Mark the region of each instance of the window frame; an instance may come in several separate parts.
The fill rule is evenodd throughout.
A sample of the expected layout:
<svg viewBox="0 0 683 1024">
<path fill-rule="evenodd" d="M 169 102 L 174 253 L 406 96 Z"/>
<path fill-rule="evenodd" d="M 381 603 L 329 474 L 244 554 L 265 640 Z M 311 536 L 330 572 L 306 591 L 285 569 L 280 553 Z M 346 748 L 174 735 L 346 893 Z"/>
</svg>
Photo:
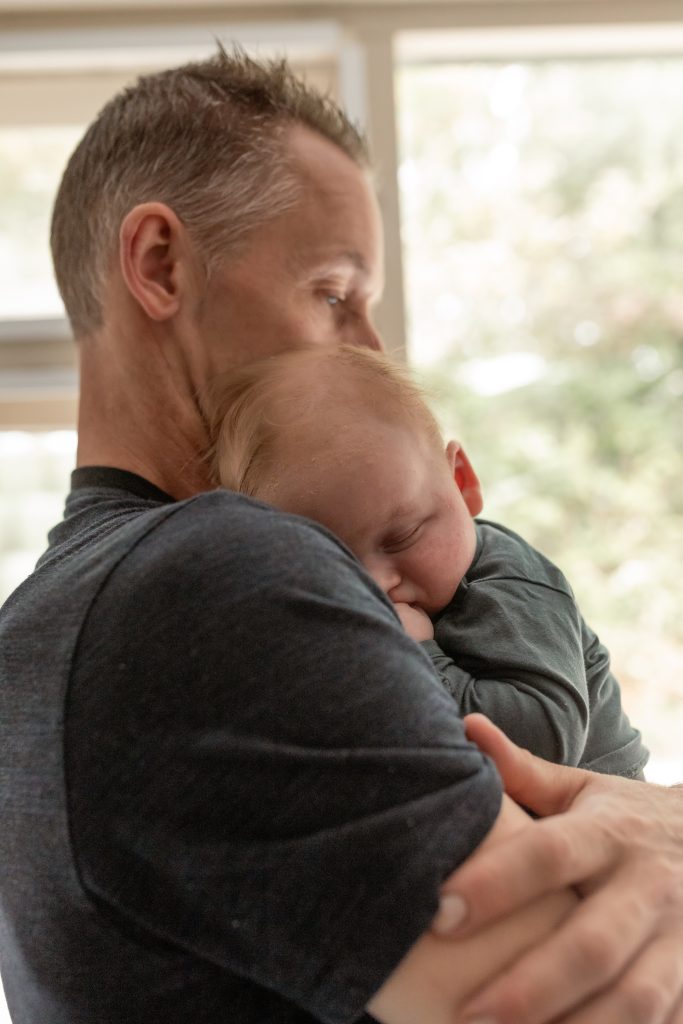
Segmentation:
<svg viewBox="0 0 683 1024">
<path fill-rule="evenodd" d="M 350 114 L 367 129 L 378 171 L 376 180 L 385 229 L 386 283 L 384 299 L 377 313 L 377 325 L 392 353 L 403 357 L 406 351 L 405 306 L 398 183 L 398 153 L 395 110 L 394 74 L 397 63 L 416 59 L 430 32 L 432 41 L 431 59 L 465 60 L 507 57 L 512 60 L 530 56 L 575 57 L 683 52 L 683 18 L 678 0 L 637 0 L 625 7 L 619 0 L 446 0 L 419 3 L 414 0 L 355 0 L 344 4 L 314 0 L 303 0 L 294 11 L 283 2 L 241 4 L 222 1 L 219 21 L 214 19 L 210 0 L 199 13 L 187 0 L 175 0 L 161 11 L 156 0 L 140 0 L 136 13 L 124 9 L 124 0 L 32 0 L 0 0 L 0 125 L 17 116 L 2 87 L 17 81 L 39 83 L 57 74 L 79 76 L 122 72 L 167 66 L 209 50 L 215 37 L 226 42 L 236 39 L 261 53 L 288 49 L 306 68 L 323 54 L 335 64 L 337 95 Z M 0 429 L 74 426 L 77 394 L 75 353 L 65 320 L 0 320 Z M 45 103 L 34 102 L 35 116 L 44 118 Z"/>
</svg>

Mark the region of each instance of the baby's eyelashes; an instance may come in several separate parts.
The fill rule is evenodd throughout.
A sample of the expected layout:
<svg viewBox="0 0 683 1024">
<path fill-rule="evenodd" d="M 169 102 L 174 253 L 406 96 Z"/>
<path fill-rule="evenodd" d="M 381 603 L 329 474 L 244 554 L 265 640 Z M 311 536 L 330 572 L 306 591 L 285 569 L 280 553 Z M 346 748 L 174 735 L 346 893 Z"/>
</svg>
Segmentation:
<svg viewBox="0 0 683 1024">
<path fill-rule="evenodd" d="M 418 539 L 422 529 L 423 524 L 419 524 L 405 531 L 398 535 L 391 535 L 384 540 L 382 544 L 382 550 L 387 553 L 391 553 L 399 551 L 409 546 Z"/>
</svg>

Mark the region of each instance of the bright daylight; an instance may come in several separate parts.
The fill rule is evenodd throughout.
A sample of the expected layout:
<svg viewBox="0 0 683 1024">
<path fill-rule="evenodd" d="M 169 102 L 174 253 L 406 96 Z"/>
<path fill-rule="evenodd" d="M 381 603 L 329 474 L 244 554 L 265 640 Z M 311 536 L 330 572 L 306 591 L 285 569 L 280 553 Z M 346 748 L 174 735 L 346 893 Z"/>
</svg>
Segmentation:
<svg viewBox="0 0 683 1024">
<path fill-rule="evenodd" d="M 484 1024 L 683 1024 L 683 12 L 668 0 L 299 0 L 0 0 L 0 1024 L 303 1024 L 480 1022 Z M 54 247 L 64 303 L 55 284 L 49 226 L 67 160 L 94 121 L 58 200 Z M 380 229 L 385 241 L 386 290 L 376 310 L 366 301 L 380 265 Z M 402 375 L 406 367 L 449 444 Z M 356 128 L 367 135 L 373 170 L 369 175 Z M 380 332 L 389 355 L 371 353 Z M 76 352 L 89 346 L 79 379 Z"/>
</svg>

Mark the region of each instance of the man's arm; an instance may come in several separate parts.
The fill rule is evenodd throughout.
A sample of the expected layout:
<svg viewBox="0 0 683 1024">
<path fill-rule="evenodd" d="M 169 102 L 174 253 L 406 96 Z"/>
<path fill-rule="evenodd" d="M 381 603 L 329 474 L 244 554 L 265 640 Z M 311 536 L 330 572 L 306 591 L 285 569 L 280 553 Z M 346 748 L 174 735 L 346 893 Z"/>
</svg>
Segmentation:
<svg viewBox="0 0 683 1024">
<path fill-rule="evenodd" d="M 475 714 L 467 722 L 469 736 L 495 760 L 511 797 L 546 818 L 504 840 L 503 853 L 482 847 L 447 881 L 444 891 L 463 901 L 468 913 L 459 934 L 465 937 L 531 904 L 545 894 L 573 885 L 586 897 L 560 928 L 484 989 L 464 1009 L 462 1021 L 491 1020 L 499 1024 L 661 1024 L 683 1024 L 683 786 L 667 788 L 550 765 L 517 748 L 485 718 Z"/>
<path fill-rule="evenodd" d="M 495 978 L 530 947 L 544 941 L 558 926 L 577 903 L 576 894 L 567 889 L 546 896 L 465 938 L 443 937 L 433 928 L 418 940 L 368 1005 L 369 1012 L 384 1024 L 453 1024 L 462 1019 L 460 1012 L 463 1005 L 484 983 Z M 529 817 L 508 798 L 504 800 L 498 819 L 479 849 L 499 849 L 502 841 L 533 826 Z M 450 878 L 444 885 L 448 889 Z"/>
<path fill-rule="evenodd" d="M 283 1021 L 303 1012 L 332 1024 L 355 1020 L 438 912 L 441 884 L 487 836 L 500 810 L 502 787 L 492 764 L 465 738 L 463 726 L 423 656 L 400 628 L 389 603 L 367 580 L 354 559 L 321 529 L 220 491 L 183 504 L 111 573 L 81 635 L 81 650 L 109 651 L 101 636 L 116 636 L 114 670 L 82 658 L 72 676 L 67 770 L 72 844 L 84 891 L 126 929 L 166 942 L 199 970 L 218 968 L 229 981 L 235 1003 L 257 1000 L 263 1019 Z"/>
</svg>

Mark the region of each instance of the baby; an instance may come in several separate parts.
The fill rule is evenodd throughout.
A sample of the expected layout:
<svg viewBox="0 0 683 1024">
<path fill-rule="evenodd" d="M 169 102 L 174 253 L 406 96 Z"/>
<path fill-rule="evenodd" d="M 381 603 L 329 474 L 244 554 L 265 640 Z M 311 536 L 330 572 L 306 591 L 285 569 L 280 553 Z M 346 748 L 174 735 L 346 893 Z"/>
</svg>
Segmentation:
<svg viewBox="0 0 683 1024">
<path fill-rule="evenodd" d="M 444 445 L 437 423 L 408 374 L 385 357 L 357 348 L 327 350 L 307 348 L 288 352 L 242 368 L 216 389 L 213 399 L 216 473 L 221 485 L 322 524 L 350 549 L 391 602 L 406 631 L 422 646 L 463 715 L 477 710 L 487 715 L 516 742 L 548 760 L 639 779 L 649 755 L 622 710 L 619 685 L 610 671 L 609 654 L 582 619 L 571 588 L 559 570 L 515 533 L 499 525 L 477 518 L 483 506 L 479 481 L 462 447 L 453 440 Z"/>
</svg>

